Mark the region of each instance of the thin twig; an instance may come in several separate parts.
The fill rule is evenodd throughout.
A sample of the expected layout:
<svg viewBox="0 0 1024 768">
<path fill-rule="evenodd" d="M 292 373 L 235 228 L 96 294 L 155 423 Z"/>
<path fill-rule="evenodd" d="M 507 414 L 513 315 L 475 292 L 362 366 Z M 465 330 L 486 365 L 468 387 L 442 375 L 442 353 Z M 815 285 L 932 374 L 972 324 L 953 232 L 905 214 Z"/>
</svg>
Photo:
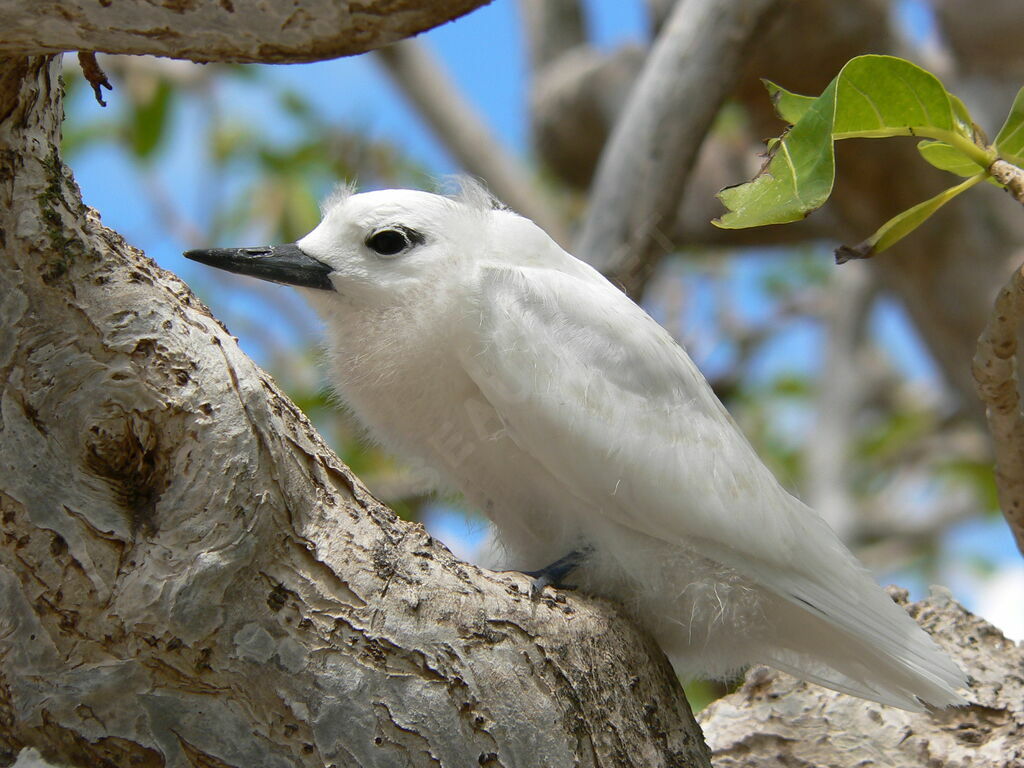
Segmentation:
<svg viewBox="0 0 1024 768">
<path fill-rule="evenodd" d="M 1002 184 L 1019 203 L 1024 204 L 1024 169 L 1003 160 L 996 160 L 991 165 L 988 170 L 996 181 Z"/>
<path fill-rule="evenodd" d="M 1024 414 L 1021 409 L 1019 386 L 1018 334 L 1024 318 L 1024 266 L 1016 271 L 998 295 L 994 309 L 980 338 L 973 365 L 978 394 L 986 405 L 986 413 L 993 442 L 996 461 L 996 484 L 1001 507 L 1020 551 L 1024 555 Z"/>
</svg>

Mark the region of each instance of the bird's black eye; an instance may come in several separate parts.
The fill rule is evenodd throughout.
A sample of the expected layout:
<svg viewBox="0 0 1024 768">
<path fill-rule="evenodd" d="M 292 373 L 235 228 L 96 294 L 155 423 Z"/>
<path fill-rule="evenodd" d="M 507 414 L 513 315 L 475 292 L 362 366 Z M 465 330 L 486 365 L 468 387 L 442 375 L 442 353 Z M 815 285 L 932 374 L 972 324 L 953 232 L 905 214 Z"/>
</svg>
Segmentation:
<svg viewBox="0 0 1024 768">
<path fill-rule="evenodd" d="M 366 245 L 381 256 L 394 256 L 412 245 L 412 238 L 403 230 L 391 228 L 378 231 L 371 235 L 366 241 Z"/>
</svg>

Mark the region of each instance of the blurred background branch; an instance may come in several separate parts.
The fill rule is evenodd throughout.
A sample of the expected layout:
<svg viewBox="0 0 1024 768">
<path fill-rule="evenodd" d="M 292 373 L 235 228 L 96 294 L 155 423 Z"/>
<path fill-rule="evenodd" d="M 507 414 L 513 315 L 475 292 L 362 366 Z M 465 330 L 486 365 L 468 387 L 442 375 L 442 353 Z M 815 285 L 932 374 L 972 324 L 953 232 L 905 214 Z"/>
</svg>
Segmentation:
<svg viewBox="0 0 1024 768">
<path fill-rule="evenodd" d="M 979 393 L 987 407 L 987 415 L 995 450 L 997 487 L 1003 512 L 1016 540 L 1018 549 L 1024 554 L 1024 413 L 1021 409 L 1020 381 L 1019 334 L 1024 321 L 1024 267 L 1015 272 L 996 300 L 994 312 L 979 341 L 974 367 Z"/>
<path fill-rule="evenodd" d="M 523 165 L 495 140 L 474 108 L 463 98 L 429 50 L 415 40 L 406 40 L 378 50 L 374 54 L 384 65 L 390 75 L 466 172 L 485 180 L 493 193 L 514 210 L 531 219 L 548 232 L 555 240 L 565 244 L 566 240 L 563 223 L 554 211 L 545 191 L 533 183 Z"/>
<path fill-rule="evenodd" d="M 714 0 L 679 0 L 658 34 L 640 74 L 600 156 L 585 217 L 577 240 L 576 253 L 604 274 L 614 277 L 634 297 L 640 295 L 647 276 L 653 271 L 652 259 L 673 249 L 667 234 L 674 227 L 674 215 L 701 143 L 724 99 L 734 88 L 746 48 L 779 3 L 775 0 L 737 0 L 725 3 Z"/>
</svg>

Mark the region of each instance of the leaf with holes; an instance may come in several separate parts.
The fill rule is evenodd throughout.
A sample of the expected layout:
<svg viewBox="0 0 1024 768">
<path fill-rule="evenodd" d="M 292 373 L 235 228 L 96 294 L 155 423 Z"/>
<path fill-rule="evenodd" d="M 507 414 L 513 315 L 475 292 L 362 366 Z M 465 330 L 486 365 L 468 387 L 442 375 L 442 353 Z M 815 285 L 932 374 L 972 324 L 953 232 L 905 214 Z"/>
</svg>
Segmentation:
<svg viewBox="0 0 1024 768">
<path fill-rule="evenodd" d="M 946 144 L 980 168 L 987 167 L 993 157 L 974 143 L 972 122 L 960 100 L 950 94 L 933 75 L 905 60 L 889 56 L 869 55 L 851 59 L 816 100 L 790 93 L 771 83 L 766 84 L 780 115 L 786 120 L 797 119 L 790 130 L 771 145 L 769 161 L 752 181 L 724 190 L 718 195 L 729 211 L 713 223 L 722 228 L 740 228 L 797 221 L 822 205 L 831 193 L 835 177 L 834 141 L 849 138 L 876 138 L 894 136 L 923 136 Z"/>
</svg>

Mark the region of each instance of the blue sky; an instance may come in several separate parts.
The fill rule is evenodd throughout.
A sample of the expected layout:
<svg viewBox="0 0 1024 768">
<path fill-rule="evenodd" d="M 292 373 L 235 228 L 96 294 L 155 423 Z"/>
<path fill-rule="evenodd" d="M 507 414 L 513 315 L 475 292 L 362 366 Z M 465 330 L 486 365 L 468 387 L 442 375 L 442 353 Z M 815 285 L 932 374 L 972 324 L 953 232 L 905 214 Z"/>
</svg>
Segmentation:
<svg viewBox="0 0 1024 768">
<path fill-rule="evenodd" d="M 526 58 L 515 0 L 500 0 L 418 37 L 436 53 L 467 98 L 480 110 L 489 126 L 514 153 L 526 156 Z M 395 144 L 439 177 L 460 170 L 372 57 L 364 55 L 323 62 L 266 67 L 271 78 L 305 93 L 326 118 Z M 145 184 L 126 153 L 114 144 L 97 144 L 75 158 L 75 172 L 87 203 L 102 211 L 107 221 L 164 266 L 188 278 L 197 267 L 179 257 L 183 244 L 168 238 L 151 211 L 130 191 Z M 185 103 L 175 114 L 171 145 L 155 160 L 154 173 L 197 220 L 203 221 L 204 156 L 195 150 L 204 119 L 197 104 Z M 286 139 L 296 126 L 275 101 L 274 94 L 239 80 L 220 86 L 222 103 L 238 117 L 245 117 L 269 135 Z M 588 0 L 590 28 L 596 43 L 606 48 L 647 36 L 647 23 L 642 2 L 619 2 L 615 0 Z M 107 117 L 84 88 L 68 103 L 69 118 L 85 122 Z M 115 91 L 107 96 L 110 112 L 124 107 L 115 83 Z M 239 179 L 216 180 L 230 188 Z"/>
</svg>

